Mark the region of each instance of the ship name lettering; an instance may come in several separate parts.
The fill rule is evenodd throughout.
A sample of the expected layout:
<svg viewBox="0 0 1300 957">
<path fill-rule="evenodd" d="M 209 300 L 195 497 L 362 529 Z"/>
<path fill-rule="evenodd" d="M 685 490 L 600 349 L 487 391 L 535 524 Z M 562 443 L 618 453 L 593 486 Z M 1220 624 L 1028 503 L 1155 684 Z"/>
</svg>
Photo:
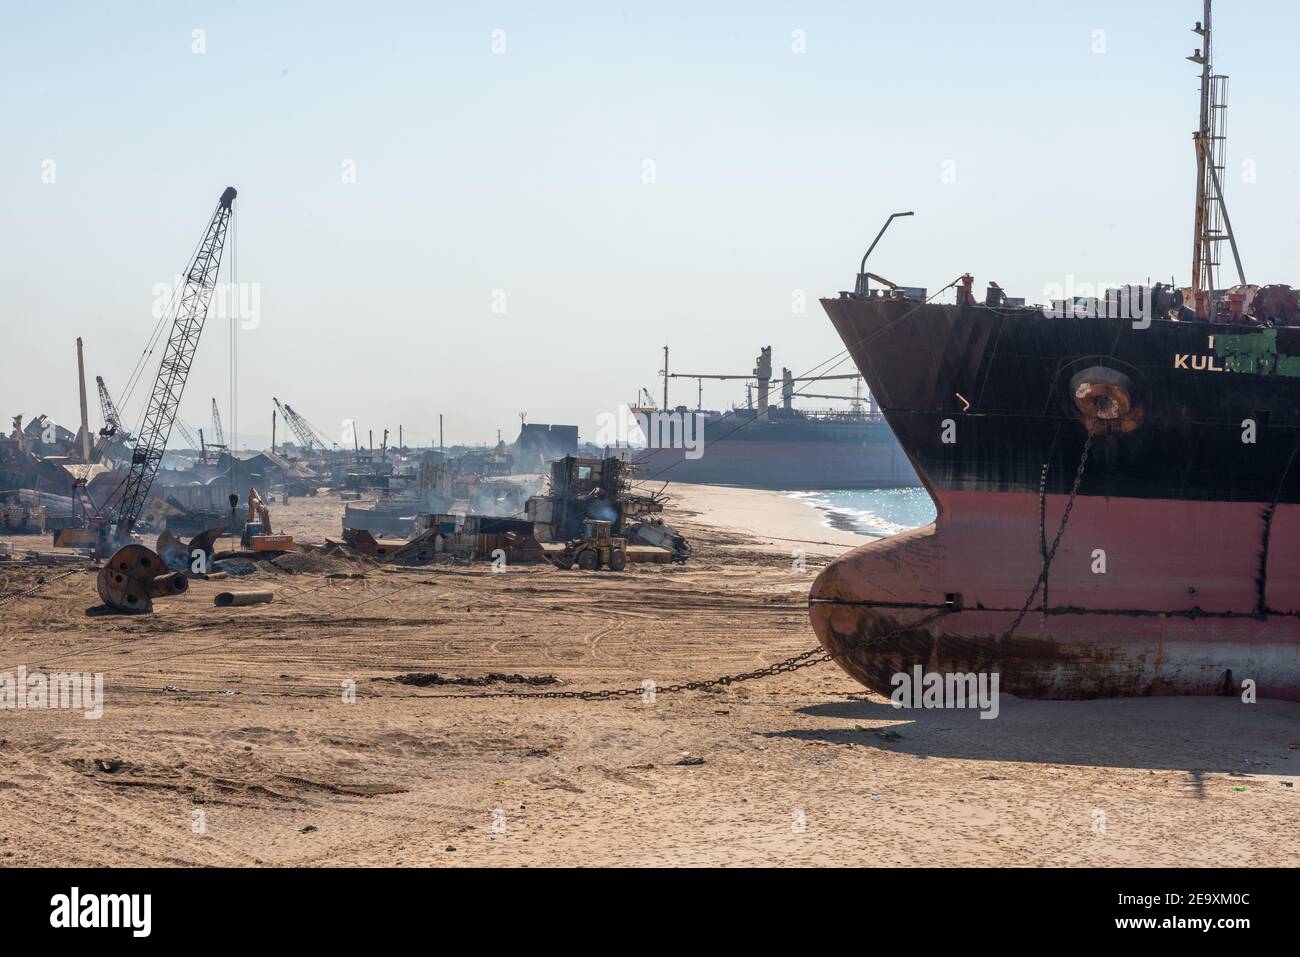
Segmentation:
<svg viewBox="0 0 1300 957">
<path fill-rule="evenodd" d="M 1218 356 L 1212 355 L 1175 354 L 1173 358 L 1173 367 L 1177 369 L 1201 371 L 1223 372 L 1227 370 L 1216 362 Z"/>
</svg>

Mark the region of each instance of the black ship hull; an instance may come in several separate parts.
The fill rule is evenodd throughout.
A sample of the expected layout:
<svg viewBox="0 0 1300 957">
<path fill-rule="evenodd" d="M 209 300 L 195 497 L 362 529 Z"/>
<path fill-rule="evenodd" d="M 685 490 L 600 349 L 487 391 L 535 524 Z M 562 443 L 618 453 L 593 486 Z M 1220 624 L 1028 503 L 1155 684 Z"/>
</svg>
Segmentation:
<svg viewBox="0 0 1300 957">
<path fill-rule="evenodd" d="M 810 614 L 817 636 L 847 672 L 872 689 L 889 695 L 892 677 L 916 667 L 945 673 L 995 670 L 1004 691 L 1027 697 L 1069 698 L 1153 694 L 1235 694 L 1300 699 L 1300 345 L 1300 328 L 1155 320 L 1142 329 L 1129 320 L 1047 317 L 1040 311 L 846 297 L 822 302 L 930 494 L 939 513 L 933 525 L 853 550 L 827 567 L 812 587 Z"/>
<path fill-rule="evenodd" d="M 1300 441 L 1300 328 L 1266 329 L 1157 320 L 1140 329 L 1126 319 L 1050 318 L 1034 308 L 1004 309 L 847 299 L 822 300 L 893 429 L 923 475 L 937 488 L 970 491 L 1039 491 L 1043 465 L 1048 465 L 1047 492 L 1068 493 L 1088 430 L 1070 385 L 1090 370 L 1109 369 L 1131 385 L 1130 421 L 1095 436 L 1081 494 L 1100 496 L 1270 503 L 1300 502 L 1300 468 L 1292 464 Z"/>
</svg>

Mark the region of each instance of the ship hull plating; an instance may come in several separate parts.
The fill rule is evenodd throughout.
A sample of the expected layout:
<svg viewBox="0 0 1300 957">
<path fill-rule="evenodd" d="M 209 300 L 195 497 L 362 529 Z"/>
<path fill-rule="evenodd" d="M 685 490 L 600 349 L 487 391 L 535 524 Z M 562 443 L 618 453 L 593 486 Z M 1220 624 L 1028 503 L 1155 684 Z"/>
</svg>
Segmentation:
<svg viewBox="0 0 1300 957">
<path fill-rule="evenodd" d="M 1300 378 L 1281 373 L 1290 354 L 1300 354 L 1300 330 L 1280 329 L 1264 343 L 1224 337 L 1259 334 L 1254 329 L 1154 322 L 1148 330 L 1106 320 L 1056 320 L 1028 312 L 923 306 L 916 324 L 903 315 L 917 304 L 834 300 L 824 303 L 938 508 L 935 524 L 856 549 L 825 568 L 812 588 L 809 614 L 819 639 L 847 672 L 874 691 L 890 694 L 893 676 L 920 665 L 928 672 L 996 671 L 1003 691 L 1026 697 L 1067 698 L 1169 694 L 1240 694 L 1250 681 L 1259 696 L 1300 700 L 1300 491 L 1292 465 L 1300 438 Z M 1044 589 L 1010 640 L 999 643 L 1029 594 L 1061 520 L 1089 429 L 1094 429 L 1088 464 Z M 1093 404 L 1075 404 L 1073 390 L 1112 380 L 1095 369 L 1122 370 L 1123 400 L 1104 424 L 1088 418 Z M 1257 346 L 1273 358 L 1264 364 L 1239 358 Z M 1203 363 L 1182 359 L 1203 342 Z M 1254 419 L 1254 443 L 1243 441 L 1246 419 Z M 947 608 L 923 626 L 908 626 Z"/>
</svg>

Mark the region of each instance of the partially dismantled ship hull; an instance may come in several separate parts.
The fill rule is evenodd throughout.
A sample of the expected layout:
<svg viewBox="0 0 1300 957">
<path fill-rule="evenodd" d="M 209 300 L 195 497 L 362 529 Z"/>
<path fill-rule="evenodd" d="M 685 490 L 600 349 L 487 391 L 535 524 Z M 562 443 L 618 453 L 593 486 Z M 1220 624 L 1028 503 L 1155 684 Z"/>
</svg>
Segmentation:
<svg viewBox="0 0 1300 957">
<path fill-rule="evenodd" d="M 1003 691 L 1025 697 L 1068 698 L 1170 694 L 1237 694 L 1252 686 L 1260 697 L 1300 699 L 1300 328 L 1240 321 L 1225 325 L 1157 317 L 1145 328 L 1126 319 L 1055 317 L 1033 308 L 945 305 L 847 295 L 822 302 L 938 508 L 934 524 L 856 549 L 825 568 L 811 589 L 809 614 L 820 641 L 846 671 L 872 690 L 890 695 L 893 676 L 921 666 L 928 672 L 996 672 Z M 1071 498 L 1085 446 L 1088 457 L 1045 581 L 1018 627 L 1006 638 L 1042 570 Z"/>
</svg>

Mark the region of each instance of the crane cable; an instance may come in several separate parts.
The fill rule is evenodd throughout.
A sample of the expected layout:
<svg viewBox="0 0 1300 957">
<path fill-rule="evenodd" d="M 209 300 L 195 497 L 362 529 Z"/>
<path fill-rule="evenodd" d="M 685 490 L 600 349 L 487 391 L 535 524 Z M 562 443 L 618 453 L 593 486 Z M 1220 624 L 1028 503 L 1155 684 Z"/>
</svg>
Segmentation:
<svg viewBox="0 0 1300 957">
<path fill-rule="evenodd" d="M 126 389 L 119 402 L 119 412 L 122 412 L 136 388 L 168 321 L 173 320 L 178 300 L 185 286 L 184 277 L 181 277 L 182 281 L 174 285 L 171 296 L 148 339 L 146 346 L 137 362 L 127 383 Z M 196 258 L 203 241 L 202 236 L 195 245 L 186 263 L 187 270 Z M 141 413 L 136 432 L 137 436 L 142 427 L 148 404 Z"/>
<path fill-rule="evenodd" d="M 229 321 L 229 409 L 231 428 L 228 449 L 230 465 L 230 490 L 232 495 L 238 494 L 236 487 L 237 475 L 238 417 L 237 394 L 238 372 L 238 335 L 241 299 L 237 281 L 238 234 L 236 210 L 232 207 L 229 228 L 229 255 L 227 259 L 227 277 L 229 285 L 228 308 L 230 312 Z"/>
</svg>

